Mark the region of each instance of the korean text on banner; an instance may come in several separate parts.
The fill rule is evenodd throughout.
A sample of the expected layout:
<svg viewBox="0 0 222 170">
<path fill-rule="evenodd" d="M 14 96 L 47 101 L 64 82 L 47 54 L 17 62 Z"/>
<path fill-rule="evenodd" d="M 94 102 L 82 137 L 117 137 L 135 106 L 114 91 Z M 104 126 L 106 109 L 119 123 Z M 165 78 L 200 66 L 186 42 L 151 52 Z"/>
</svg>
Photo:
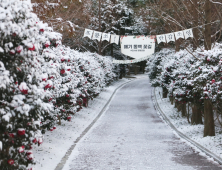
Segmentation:
<svg viewBox="0 0 222 170">
<path fill-rule="evenodd" d="M 119 42 L 119 35 L 111 35 L 111 39 L 110 43 L 116 43 L 118 46 Z"/>
<path fill-rule="evenodd" d="M 156 40 L 157 38 L 157 42 L 158 44 L 162 42 L 166 43 L 166 38 L 164 34 L 160 35 L 155 36 L 157 37 Z"/>
<path fill-rule="evenodd" d="M 93 34 L 93 30 L 87 29 L 85 29 L 84 34 L 83 38 L 84 37 L 89 37 L 91 39 Z"/>
<path fill-rule="evenodd" d="M 155 49 L 155 37 L 151 38 L 147 36 L 121 36 L 121 52 L 126 55 L 136 59 L 148 56 L 154 53 Z"/>
<path fill-rule="evenodd" d="M 102 32 L 94 31 L 93 38 L 92 37 L 93 41 L 95 39 L 99 41 L 101 40 Z"/>
<path fill-rule="evenodd" d="M 166 38 L 167 42 L 168 43 L 172 41 L 176 42 L 175 41 L 174 33 L 168 33 L 170 34 L 166 34 Z"/>
<path fill-rule="evenodd" d="M 193 38 L 193 33 L 192 29 L 188 29 L 183 31 L 185 36 L 185 40 L 186 39 L 190 37 Z"/>
<path fill-rule="evenodd" d="M 110 40 L 110 34 L 108 33 L 102 33 L 102 41 L 104 41 L 105 40 L 109 42 Z"/>
<path fill-rule="evenodd" d="M 184 38 L 184 36 L 183 31 L 179 31 L 174 33 L 176 38 L 177 41 L 179 38 L 185 39 Z"/>
</svg>

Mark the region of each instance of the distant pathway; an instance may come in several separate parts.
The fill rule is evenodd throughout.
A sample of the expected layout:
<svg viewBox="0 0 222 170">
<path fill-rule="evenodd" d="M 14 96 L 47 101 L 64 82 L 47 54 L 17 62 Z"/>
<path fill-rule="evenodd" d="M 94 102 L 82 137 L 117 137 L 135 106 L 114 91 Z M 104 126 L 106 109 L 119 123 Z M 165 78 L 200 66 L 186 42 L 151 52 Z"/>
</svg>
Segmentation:
<svg viewBox="0 0 222 170">
<path fill-rule="evenodd" d="M 195 153 L 193 149 L 185 143 L 181 141 L 174 135 L 172 131 L 157 115 L 151 99 L 151 89 L 147 77 L 137 79 L 118 90 L 107 110 L 91 129 L 80 141 L 76 146 L 65 166 L 62 170 L 190 170 L 194 169 L 201 170 L 222 170 L 219 166 L 209 161 L 205 158 Z"/>
</svg>

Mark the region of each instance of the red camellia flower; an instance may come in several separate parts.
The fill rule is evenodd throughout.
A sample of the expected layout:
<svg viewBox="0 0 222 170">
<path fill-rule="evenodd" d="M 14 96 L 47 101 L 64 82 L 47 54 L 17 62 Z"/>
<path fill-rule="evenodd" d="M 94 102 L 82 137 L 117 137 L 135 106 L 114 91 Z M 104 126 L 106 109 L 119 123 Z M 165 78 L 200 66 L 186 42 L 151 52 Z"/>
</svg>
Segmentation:
<svg viewBox="0 0 222 170">
<path fill-rule="evenodd" d="M 14 55 L 15 54 L 15 50 L 10 50 L 9 54 L 10 52 L 10 55 Z"/>
<path fill-rule="evenodd" d="M 71 121 L 71 116 L 68 116 L 67 119 L 69 121 Z"/>
<path fill-rule="evenodd" d="M 19 136 L 25 135 L 25 130 L 23 129 L 18 129 L 18 130 L 17 132 Z"/>
<path fill-rule="evenodd" d="M 68 62 L 70 62 L 70 59 L 68 59 Z"/>
<path fill-rule="evenodd" d="M 70 71 L 72 69 L 67 69 L 67 71 Z"/>
<path fill-rule="evenodd" d="M 63 69 L 59 72 L 62 74 L 66 73 L 65 72 L 65 70 Z"/>
<path fill-rule="evenodd" d="M 28 50 L 32 51 L 36 50 L 35 49 L 34 43 L 32 48 L 28 48 Z"/>
<path fill-rule="evenodd" d="M 23 153 L 24 151 L 25 146 L 22 146 L 18 148 L 19 153 Z"/>
<path fill-rule="evenodd" d="M 53 131 L 55 129 L 50 129 L 50 131 Z"/>
<path fill-rule="evenodd" d="M 13 165 L 14 164 L 14 160 L 12 159 L 10 159 L 7 161 L 9 165 Z"/>
<path fill-rule="evenodd" d="M 50 102 L 52 99 L 51 97 L 48 101 Z"/>
<path fill-rule="evenodd" d="M 38 144 L 42 144 L 43 143 L 43 139 L 41 138 L 38 139 Z"/>
<path fill-rule="evenodd" d="M 14 134 L 12 133 L 7 134 L 12 138 L 14 138 Z"/>
<path fill-rule="evenodd" d="M 28 151 L 27 153 L 26 151 L 27 159 L 31 161 L 32 159 L 33 161 L 33 155 L 32 151 Z"/>
<path fill-rule="evenodd" d="M 35 139 L 32 140 L 33 143 L 36 143 L 37 141 L 36 137 Z"/>
<path fill-rule="evenodd" d="M 45 43 L 45 46 L 46 48 L 50 46 L 50 42 L 46 42 L 48 43 Z"/>
<path fill-rule="evenodd" d="M 23 89 L 19 91 L 23 92 L 22 93 L 26 95 L 27 93 L 28 95 L 28 90 Z"/>
<path fill-rule="evenodd" d="M 69 94 L 66 94 L 66 97 L 69 97 Z"/>
<path fill-rule="evenodd" d="M 56 129 L 56 127 L 53 127 L 53 129 Z"/>
<path fill-rule="evenodd" d="M 38 31 L 43 32 L 44 32 L 44 29 L 41 29 Z"/>
<path fill-rule="evenodd" d="M 66 60 L 63 58 L 62 57 L 61 62 L 64 62 Z"/>
<path fill-rule="evenodd" d="M 212 84 L 215 83 L 215 79 L 213 79 L 212 82 Z"/>
<path fill-rule="evenodd" d="M 51 88 L 51 86 L 52 85 L 48 84 L 44 87 L 47 89 L 47 88 Z"/>
<path fill-rule="evenodd" d="M 16 46 L 16 52 L 18 53 L 22 53 L 20 52 L 24 49 L 23 48 L 22 46 L 18 46 L 17 48 Z"/>
</svg>

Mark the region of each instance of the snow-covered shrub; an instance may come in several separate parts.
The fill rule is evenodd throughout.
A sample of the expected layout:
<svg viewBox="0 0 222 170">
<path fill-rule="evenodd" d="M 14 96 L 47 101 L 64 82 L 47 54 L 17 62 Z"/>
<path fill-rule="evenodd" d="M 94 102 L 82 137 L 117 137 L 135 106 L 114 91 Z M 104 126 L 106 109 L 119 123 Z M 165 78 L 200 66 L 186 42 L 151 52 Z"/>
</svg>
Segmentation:
<svg viewBox="0 0 222 170">
<path fill-rule="evenodd" d="M 30 1 L 8 0 L 1 0 L 0 7 L 0 34 L 1 43 L 0 46 L 0 61 L 1 68 L 0 77 L 1 81 L 0 94 L 0 141 L 2 142 L 1 159 L 0 165 L 1 169 L 24 169 L 28 164 L 33 162 L 33 155 L 30 150 L 33 143 L 42 144 L 41 123 L 41 118 L 42 114 L 53 112 L 53 105 L 46 101 L 45 100 L 48 94 L 44 92 L 43 84 L 40 79 L 43 75 L 42 66 L 45 62 L 41 57 L 42 50 L 50 45 L 50 40 L 56 41 L 60 39 L 60 34 L 53 33 L 51 28 L 41 22 L 35 14 L 31 12 L 32 9 Z"/>
<path fill-rule="evenodd" d="M 176 53 L 175 54 L 173 49 L 171 53 L 167 53 L 165 49 L 158 53 L 153 56 L 148 63 L 147 70 L 149 71 L 149 75 L 152 82 L 153 86 L 160 86 L 167 89 L 168 95 L 172 101 L 174 99 L 177 109 L 182 110 L 178 108 L 185 106 L 188 101 L 191 104 L 193 112 L 191 118 L 191 123 L 193 124 L 202 123 L 202 114 L 205 114 L 205 123 L 210 119 L 213 124 L 213 112 L 209 110 L 216 110 L 214 113 L 222 114 L 221 102 L 222 76 L 222 70 L 221 66 L 222 60 L 222 48 L 221 44 L 216 44 L 212 50 L 208 51 L 203 51 L 199 49 L 192 53 L 192 54 L 186 50 L 182 50 Z M 185 116 L 186 114 L 186 107 L 182 111 L 182 115 Z M 157 67 L 160 72 L 154 76 L 153 76 L 157 69 Z M 205 103 L 211 103 L 212 107 L 205 107 L 208 105 Z M 210 113 L 211 117 L 206 118 Z M 164 53 L 165 57 L 161 54 Z"/>
<path fill-rule="evenodd" d="M 71 120 L 71 115 L 82 108 L 82 105 L 87 106 L 87 100 L 92 97 L 98 94 L 104 86 L 111 82 L 115 76 L 112 71 L 112 60 L 95 54 L 87 53 L 80 53 L 67 47 L 61 45 L 61 35 L 55 32 L 46 24 L 42 23 L 36 15 L 32 12 L 31 2 L 27 0 L 22 1 L 18 0 L 0 0 L 0 37 L 1 41 L 0 46 L 0 78 L 1 82 L 0 87 L 0 141 L 1 145 L 0 150 L 0 169 L 13 169 L 17 170 L 24 169 L 30 164 L 34 163 L 34 156 L 31 150 L 33 144 L 42 144 L 43 140 L 43 135 L 45 130 L 54 130 L 56 122 L 61 119 Z"/>
</svg>

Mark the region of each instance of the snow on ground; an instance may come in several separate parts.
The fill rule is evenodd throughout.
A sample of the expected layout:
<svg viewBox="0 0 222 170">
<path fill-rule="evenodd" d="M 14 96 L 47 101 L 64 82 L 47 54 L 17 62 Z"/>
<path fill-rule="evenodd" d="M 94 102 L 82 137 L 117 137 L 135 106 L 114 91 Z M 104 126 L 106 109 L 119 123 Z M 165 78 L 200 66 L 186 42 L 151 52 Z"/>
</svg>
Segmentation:
<svg viewBox="0 0 222 170">
<path fill-rule="evenodd" d="M 221 158 L 222 158 L 222 139 L 221 128 L 217 127 L 216 126 L 215 133 L 216 131 L 216 136 L 212 137 L 203 137 L 204 125 L 190 125 L 188 122 L 186 116 L 185 118 L 180 115 L 182 114 L 178 112 L 176 108 L 174 108 L 174 105 L 171 105 L 169 98 L 162 98 L 162 88 L 160 87 L 156 87 L 155 90 L 157 101 L 161 109 L 175 127 L 182 133 L 194 141 L 198 143 L 215 154 Z M 199 153 L 204 155 L 206 155 L 203 153 Z"/>
<path fill-rule="evenodd" d="M 103 108 L 115 90 L 116 88 L 130 80 L 129 78 L 125 78 L 111 84 L 112 85 L 104 89 L 98 97 L 94 99 L 89 101 L 88 108 L 84 108 L 73 116 L 71 122 L 63 121 L 61 126 L 57 126 L 54 131 L 47 131 L 45 135 L 43 144 L 40 146 L 34 146 L 33 149 L 34 157 L 35 155 L 36 165 L 33 167 L 37 170 L 53 170 L 61 160 L 67 151 L 74 142 L 96 117 L 100 112 Z"/>
</svg>

